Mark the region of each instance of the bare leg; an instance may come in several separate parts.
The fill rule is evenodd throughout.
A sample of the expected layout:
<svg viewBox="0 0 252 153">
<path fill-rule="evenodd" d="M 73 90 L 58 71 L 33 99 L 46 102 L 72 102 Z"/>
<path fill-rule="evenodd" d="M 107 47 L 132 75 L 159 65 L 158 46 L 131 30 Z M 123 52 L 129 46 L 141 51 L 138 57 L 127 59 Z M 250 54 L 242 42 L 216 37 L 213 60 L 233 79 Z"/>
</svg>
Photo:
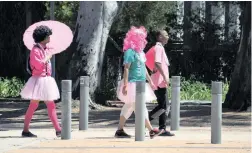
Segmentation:
<svg viewBox="0 0 252 153">
<path fill-rule="evenodd" d="M 153 130 L 153 128 L 149 120 L 150 119 L 145 119 L 145 124 L 149 131 Z"/>
<path fill-rule="evenodd" d="M 119 120 L 118 130 L 124 129 L 123 128 L 126 122 L 126 118 L 124 116 L 120 116 L 120 122 Z"/>
<path fill-rule="evenodd" d="M 145 125 L 148 129 L 149 131 L 153 130 L 153 128 L 151 124 L 149 119 L 147 107 L 145 105 L 145 110 L 144 108 L 145 114 Z"/>
<path fill-rule="evenodd" d="M 123 129 L 124 125 L 125 125 L 126 121 L 130 116 L 133 113 L 134 109 L 134 105 L 131 103 L 126 103 L 123 107 L 121 111 L 120 118 L 119 122 L 118 129 L 115 134 L 115 137 L 120 138 L 130 138 L 131 136 L 126 133 Z"/>
<path fill-rule="evenodd" d="M 124 105 L 121 111 L 119 124 L 118 129 L 119 130 L 123 129 L 123 128 L 125 124 L 127 119 L 130 117 L 134 110 L 134 103 L 128 103 L 124 104 Z"/>
</svg>

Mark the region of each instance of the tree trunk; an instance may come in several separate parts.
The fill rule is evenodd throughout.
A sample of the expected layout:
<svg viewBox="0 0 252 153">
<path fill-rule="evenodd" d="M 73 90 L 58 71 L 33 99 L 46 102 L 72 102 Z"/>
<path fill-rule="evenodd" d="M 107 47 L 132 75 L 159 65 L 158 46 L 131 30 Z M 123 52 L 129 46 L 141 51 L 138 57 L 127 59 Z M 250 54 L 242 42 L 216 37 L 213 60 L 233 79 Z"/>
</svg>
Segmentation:
<svg viewBox="0 0 252 153">
<path fill-rule="evenodd" d="M 102 2 L 88 1 L 81 1 L 75 30 L 73 42 L 70 47 L 68 52 L 66 51 L 65 55 L 67 59 L 65 63 L 67 63 L 60 66 L 62 69 L 59 75 L 66 74 L 65 78 L 71 79 L 73 84 L 73 98 L 75 99 L 79 97 L 79 80 L 80 76 L 90 76 L 90 95 L 92 99 L 94 99 L 95 91 L 99 88 L 100 84 L 102 68 L 104 56 L 105 49 L 108 36 L 113 20 L 116 15 L 117 11 L 117 2 L 107 1 Z"/>
<path fill-rule="evenodd" d="M 230 2 L 224 2 L 225 8 L 225 32 L 224 37 L 225 35 L 225 40 L 228 41 L 229 39 L 229 33 L 230 19 L 229 15 L 230 9 Z"/>
<path fill-rule="evenodd" d="M 28 28 L 32 23 L 32 15 L 31 4 L 33 3 L 26 1 L 25 3 L 25 7 L 26 21 L 26 28 Z M 29 72 L 30 70 L 28 69 L 29 65 L 29 60 L 28 62 L 29 56 L 29 52 L 30 52 L 27 48 L 25 53 L 26 57 L 26 71 Z M 28 73 L 26 73 L 26 78 L 29 78 L 30 76 L 30 74 Z"/>
<path fill-rule="evenodd" d="M 184 4 L 184 16 L 183 21 L 184 19 L 183 29 L 184 33 L 183 38 L 184 44 L 184 48 L 188 49 L 192 48 L 190 46 L 191 42 L 189 41 L 191 41 L 192 29 L 192 24 L 190 18 L 191 18 L 192 10 L 191 12 L 192 6 L 192 2 L 190 1 L 185 1 Z"/>
<path fill-rule="evenodd" d="M 251 2 L 244 2 L 243 4 L 242 21 L 241 19 L 242 25 L 242 31 L 239 49 L 238 50 L 236 60 L 235 67 L 231 78 L 229 90 L 226 96 L 226 98 L 224 104 L 224 108 L 225 106 L 231 109 L 238 110 L 246 110 L 250 105 L 251 107 Z"/>
</svg>

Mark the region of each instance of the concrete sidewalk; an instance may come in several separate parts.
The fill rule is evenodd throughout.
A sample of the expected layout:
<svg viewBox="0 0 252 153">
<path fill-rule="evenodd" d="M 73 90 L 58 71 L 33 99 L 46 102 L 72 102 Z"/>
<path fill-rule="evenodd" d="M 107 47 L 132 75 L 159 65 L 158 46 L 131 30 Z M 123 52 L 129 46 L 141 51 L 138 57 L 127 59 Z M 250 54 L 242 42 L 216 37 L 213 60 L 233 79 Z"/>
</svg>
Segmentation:
<svg viewBox="0 0 252 153">
<path fill-rule="evenodd" d="M 199 153 L 216 153 L 214 152 L 223 153 L 251 153 L 251 130 L 247 128 L 229 128 L 223 127 L 222 132 L 222 144 L 211 144 L 211 132 L 209 127 L 199 127 L 195 128 L 189 127 L 181 127 L 180 131 L 173 132 L 177 135 L 174 137 L 161 137 L 161 136 L 151 139 L 146 134 L 145 141 L 139 142 L 135 142 L 135 138 L 127 139 L 120 139 L 114 138 L 115 128 L 91 128 L 86 131 L 79 131 L 75 128 L 72 133 L 72 138 L 69 140 L 62 140 L 58 138 L 55 138 L 55 133 L 53 129 L 38 129 L 31 131 L 38 135 L 38 138 L 20 138 L 20 131 L 15 130 L 7 131 L 0 131 L 0 153 L 43 153 L 47 152 L 52 153 L 60 153 L 65 152 L 78 153 L 82 152 L 89 153 L 95 153 L 99 152 L 106 153 L 115 153 L 119 152 L 122 153 L 126 152 L 133 153 L 164 153 L 186 153 L 190 152 Z M 125 129 L 129 134 L 134 135 L 134 128 L 128 127 Z"/>
<path fill-rule="evenodd" d="M 72 128 L 74 129 L 71 140 L 62 140 L 56 137 L 52 124 L 48 117 L 46 108 L 43 104 L 35 113 L 31 124 L 31 130 L 33 133 L 38 135 L 38 138 L 22 138 L 20 137 L 23 126 L 24 115 L 29 103 L 13 103 L 0 103 L 0 131 L 0 153 L 43 153 L 47 152 L 51 153 L 66 152 L 77 153 L 81 152 L 94 153 L 100 152 L 105 153 L 122 152 L 139 153 L 151 152 L 160 153 L 164 152 L 167 153 L 180 153 L 192 151 L 194 153 L 247 153 L 251 152 L 250 146 L 251 140 L 251 112 L 232 112 L 227 110 L 223 110 L 222 117 L 222 144 L 217 145 L 211 144 L 211 133 L 210 129 L 211 123 L 211 106 L 207 105 L 181 105 L 180 118 L 180 122 L 181 130 L 174 132 L 177 136 L 173 137 L 158 137 L 152 140 L 147 136 L 144 142 L 135 142 L 134 137 L 130 139 L 118 139 L 114 138 L 114 134 L 117 127 L 121 108 L 113 107 L 108 107 L 101 110 L 90 110 L 89 119 L 89 130 L 84 132 L 78 131 L 79 121 L 79 110 L 75 106 L 72 110 Z M 125 129 L 129 134 L 134 135 L 134 115 L 132 115 L 130 119 L 127 121 Z M 158 127 L 158 118 L 152 121 L 153 127 Z M 60 105 L 58 103 L 58 112 L 59 122 L 61 119 Z M 148 110 L 152 109 L 156 105 L 151 105 Z M 167 121 L 167 125 L 170 125 L 170 117 Z"/>
</svg>

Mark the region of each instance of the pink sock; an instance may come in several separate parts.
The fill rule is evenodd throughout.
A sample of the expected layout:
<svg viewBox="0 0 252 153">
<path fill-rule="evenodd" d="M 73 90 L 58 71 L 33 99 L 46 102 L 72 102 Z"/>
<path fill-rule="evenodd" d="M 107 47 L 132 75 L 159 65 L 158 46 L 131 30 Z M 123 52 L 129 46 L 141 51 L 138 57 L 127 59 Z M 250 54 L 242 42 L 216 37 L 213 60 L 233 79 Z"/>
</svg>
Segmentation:
<svg viewBox="0 0 252 153">
<path fill-rule="evenodd" d="M 30 104 L 26 112 L 24 123 L 24 130 L 23 128 L 24 132 L 28 132 L 29 130 L 29 126 L 32 119 L 32 117 L 37 108 L 38 108 L 39 102 L 33 101 L 31 100 Z"/>
<path fill-rule="evenodd" d="M 56 107 L 54 101 L 49 101 L 47 102 L 46 103 L 47 108 L 48 112 L 48 115 L 53 124 L 53 125 L 56 130 L 57 131 L 61 131 L 61 127 L 60 126 L 57 118 Z"/>
</svg>

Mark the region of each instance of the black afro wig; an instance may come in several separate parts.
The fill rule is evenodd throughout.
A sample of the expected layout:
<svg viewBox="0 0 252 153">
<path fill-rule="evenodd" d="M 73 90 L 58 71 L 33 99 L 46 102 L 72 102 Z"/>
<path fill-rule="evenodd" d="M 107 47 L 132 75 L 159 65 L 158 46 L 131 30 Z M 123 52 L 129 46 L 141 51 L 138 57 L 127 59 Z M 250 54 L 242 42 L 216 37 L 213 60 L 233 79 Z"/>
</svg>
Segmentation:
<svg viewBox="0 0 252 153">
<path fill-rule="evenodd" d="M 42 25 L 40 26 L 39 26 L 34 30 L 33 34 L 33 38 L 36 44 L 37 43 L 38 43 L 46 39 L 46 37 L 50 36 L 51 34 L 52 36 L 52 31 L 49 27 Z"/>
</svg>

